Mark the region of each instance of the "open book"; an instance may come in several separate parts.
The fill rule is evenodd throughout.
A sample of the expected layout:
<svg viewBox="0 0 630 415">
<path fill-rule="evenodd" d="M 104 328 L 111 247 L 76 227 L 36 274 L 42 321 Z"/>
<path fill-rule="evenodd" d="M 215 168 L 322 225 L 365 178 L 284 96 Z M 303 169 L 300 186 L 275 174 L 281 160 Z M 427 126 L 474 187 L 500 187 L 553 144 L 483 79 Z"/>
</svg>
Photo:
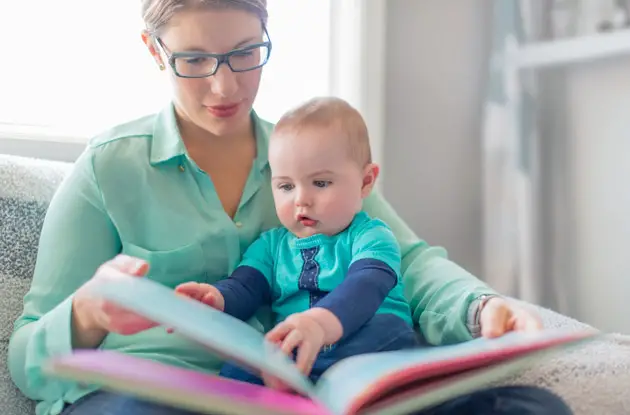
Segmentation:
<svg viewBox="0 0 630 415">
<path fill-rule="evenodd" d="M 159 363 L 112 351 L 100 350 L 79 351 L 50 360 L 45 367 L 46 373 L 64 379 L 98 385 L 104 388 L 208 414 L 280 414 L 295 415 L 408 414 L 482 388 L 532 366 L 548 355 L 594 338 L 598 332 L 591 331 L 581 332 L 543 331 L 536 333 L 510 333 L 496 339 L 477 339 L 452 346 L 424 347 L 410 350 L 364 354 L 342 360 L 325 372 L 316 385 L 312 384 L 277 347 L 264 339 L 264 335 L 246 323 L 191 299 L 178 295 L 171 289 L 145 278 L 127 278 L 102 282 L 92 288 L 93 293 L 145 316 L 207 346 L 212 352 L 250 368 L 269 373 L 293 388 L 299 394 L 292 394 Z"/>
</svg>

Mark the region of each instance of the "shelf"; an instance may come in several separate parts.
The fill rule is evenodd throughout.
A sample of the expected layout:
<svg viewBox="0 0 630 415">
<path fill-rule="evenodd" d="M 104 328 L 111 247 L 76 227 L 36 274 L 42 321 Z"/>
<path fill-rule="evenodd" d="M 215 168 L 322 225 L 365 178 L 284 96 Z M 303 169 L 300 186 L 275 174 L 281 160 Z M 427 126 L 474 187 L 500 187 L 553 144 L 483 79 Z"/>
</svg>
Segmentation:
<svg viewBox="0 0 630 415">
<path fill-rule="evenodd" d="M 520 48 L 517 57 L 519 69 L 535 69 L 545 67 L 558 66 L 622 55 L 630 55 L 630 28 L 613 32 L 583 36 L 567 39 L 561 39 L 545 42 L 527 44 Z"/>
</svg>

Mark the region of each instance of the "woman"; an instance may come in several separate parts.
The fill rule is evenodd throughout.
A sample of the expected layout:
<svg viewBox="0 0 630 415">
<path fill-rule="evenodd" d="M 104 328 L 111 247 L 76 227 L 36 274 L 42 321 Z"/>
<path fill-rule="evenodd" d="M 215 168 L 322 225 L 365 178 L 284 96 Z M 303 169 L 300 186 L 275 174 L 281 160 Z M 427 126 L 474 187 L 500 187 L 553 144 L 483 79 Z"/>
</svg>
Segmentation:
<svg viewBox="0 0 630 415">
<path fill-rule="evenodd" d="M 37 414 L 182 414 L 186 412 L 45 377 L 40 368 L 47 359 L 76 349 L 100 347 L 203 371 L 218 372 L 221 362 L 201 347 L 134 314 L 84 294 L 83 287 L 105 277 L 132 278 L 146 276 L 171 287 L 187 281 L 212 282 L 229 275 L 246 247 L 264 230 L 279 224 L 273 205 L 267 162 L 267 139 L 273 126 L 257 117 L 252 108 L 271 47 L 266 28 L 266 0 L 143 0 L 143 12 L 147 30 L 141 35 L 160 70 L 168 70 L 174 87 L 173 103 L 162 112 L 114 128 L 93 139 L 53 198 L 43 228 L 33 281 L 10 342 L 9 365 L 13 381 L 28 397 L 40 401 Z M 484 284 L 445 258 L 444 252 L 419 240 L 379 195 L 375 195 L 365 202 L 365 211 L 386 221 L 394 230 L 403 252 L 404 279 L 414 318 L 426 339 L 435 345 L 463 341 L 478 335 L 499 335 L 511 329 L 539 328 L 538 320 L 523 310 L 516 310 Z M 570 413 L 560 399 L 543 390 L 528 388 L 505 388 L 481 392 L 446 403 L 429 413 Z M 446 284 L 462 288 L 449 307 L 436 307 L 431 298 Z M 250 324 L 263 329 L 268 327 L 265 312 Z"/>
</svg>

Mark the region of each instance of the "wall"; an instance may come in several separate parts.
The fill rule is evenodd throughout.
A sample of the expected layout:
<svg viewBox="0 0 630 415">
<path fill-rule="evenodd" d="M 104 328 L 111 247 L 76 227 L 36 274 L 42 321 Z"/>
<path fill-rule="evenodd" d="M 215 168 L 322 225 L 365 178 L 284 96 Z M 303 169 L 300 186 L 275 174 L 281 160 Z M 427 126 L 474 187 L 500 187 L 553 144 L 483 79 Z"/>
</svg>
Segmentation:
<svg viewBox="0 0 630 415">
<path fill-rule="evenodd" d="M 432 243 L 448 247 L 452 258 L 481 277 L 482 265 L 480 116 L 490 38 L 491 2 L 460 2 L 436 0 L 387 0 L 387 64 L 384 164 L 384 193 L 403 217 L 420 236 Z M 542 72 L 542 107 L 543 135 L 540 143 L 543 183 L 542 187 L 544 274 L 550 289 L 546 302 L 553 303 L 553 286 L 563 299 L 557 306 L 565 313 L 606 330 L 630 333 L 630 231 L 630 116 L 630 57 Z"/>
<path fill-rule="evenodd" d="M 480 116 L 486 65 L 490 42 L 491 1 L 387 0 L 387 63 L 385 140 L 383 158 L 385 195 L 414 230 L 429 243 L 443 245 L 448 249 L 452 258 L 476 274 L 481 274 L 482 265 Z"/>
<path fill-rule="evenodd" d="M 576 316 L 605 330 L 622 331 L 630 335 L 630 228 L 630 58 L 625 57 L 578 66 L 566 70 L 567 88 L 566 101 L 568 133 L 571 140 L 572 169 L 575 225 L 575 287 L 576 299 L 574 307 Z"/>
</svg>

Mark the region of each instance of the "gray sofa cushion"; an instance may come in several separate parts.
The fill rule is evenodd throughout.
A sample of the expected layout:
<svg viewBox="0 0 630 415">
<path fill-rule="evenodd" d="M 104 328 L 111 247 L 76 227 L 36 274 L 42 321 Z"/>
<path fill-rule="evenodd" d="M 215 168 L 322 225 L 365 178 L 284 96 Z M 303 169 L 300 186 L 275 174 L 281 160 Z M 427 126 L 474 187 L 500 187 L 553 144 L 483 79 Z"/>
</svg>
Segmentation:
<svg viewBox="0 0 630 415">
<path fill-rule="evenodd" d="M 28 289 L 35 264 L 39 234 L 48 203 L 64 176 L 71 168 L 70 164 L 49 162 L 0 155 L 0 358 L 2 362 L 0 366 L 0 413 L 4 415 L 21 415 L 34 413 L 34 404 L 20 393 L 11 382 L 6 365 L 6 356 L 9 338 L 12 331 L 13 323 L 21 311 L 22 305 L 22 298 Z"/>
</svg>

